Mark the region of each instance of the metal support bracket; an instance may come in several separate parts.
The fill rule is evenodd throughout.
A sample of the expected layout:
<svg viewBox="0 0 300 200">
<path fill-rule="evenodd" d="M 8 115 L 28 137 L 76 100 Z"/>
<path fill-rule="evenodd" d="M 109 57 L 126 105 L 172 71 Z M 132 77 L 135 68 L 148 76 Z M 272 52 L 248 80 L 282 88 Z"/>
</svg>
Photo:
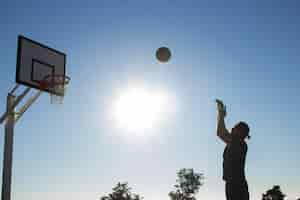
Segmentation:
<svg viewBox="0 0 300 200">
<path fill-rule="evenodd" d="M 16 114 L 15 122 L 19 120 L 20 118 L 36 100 L 40 95 L 41 95 L 42 91 L 38 91 L 33 97 L 29 98 L 25 104 L 20 108 L 20 110 L 15 113 Z M 30 86 L 29 88 L 28 86 L 20 95 L 16 97 L 10 106 L 11 106 L 11 110 L 14 110 L 24 98 L 31 90 Z M 7 110 L 0 118 L 0 124 L 1 124 L 7 120 L 9 114 Z M 18 88 L 20 86 L 18 85 L 17 85 L 7 94 L 15 96 L 14 94 Z"/>
</svg>

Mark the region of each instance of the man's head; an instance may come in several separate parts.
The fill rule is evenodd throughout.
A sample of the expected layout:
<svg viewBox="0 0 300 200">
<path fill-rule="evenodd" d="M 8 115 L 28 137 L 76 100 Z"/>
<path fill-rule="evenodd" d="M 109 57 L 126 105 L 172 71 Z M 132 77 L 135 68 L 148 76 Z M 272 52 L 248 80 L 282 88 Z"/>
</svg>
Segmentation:
<svg viewBox="0 0 300 200">
<path fill-rule="evenodd" d="M 247 137 L 250 138 L 249 133 L 250 130 L 248 124 L 242 121 L 238 123 L 232 128 L 232 134 L 234 137 L 238 137 L 238 138 L 243 140 Z"/>
</svg>

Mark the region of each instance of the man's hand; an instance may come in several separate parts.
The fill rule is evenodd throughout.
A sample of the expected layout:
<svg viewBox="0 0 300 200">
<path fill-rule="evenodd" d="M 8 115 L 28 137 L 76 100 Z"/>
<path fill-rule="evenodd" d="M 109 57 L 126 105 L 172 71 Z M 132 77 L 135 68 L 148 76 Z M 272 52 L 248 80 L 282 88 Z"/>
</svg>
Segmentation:
<svg viewBox="0 0 300 200">
<path fill-rule="evenodd" d="M 225 118 L 227 113 L 226 112 L 226 107 L 221 100 L 217 99 L 216 100 L 218 112 L 219 117 L 221 117 Z"/>
<path fill-rule="evenodd" d="M 224 119 L 226 115 L 226 108 L 222 101 L 218 99 L 216 99 L 217 107 L 218 111 L 217 128 L 217 136 L 223 141 L 227 144 L 228 144 L 232 141 L 231 136 L 226 128 L 225 124 Z"/>
</svg>

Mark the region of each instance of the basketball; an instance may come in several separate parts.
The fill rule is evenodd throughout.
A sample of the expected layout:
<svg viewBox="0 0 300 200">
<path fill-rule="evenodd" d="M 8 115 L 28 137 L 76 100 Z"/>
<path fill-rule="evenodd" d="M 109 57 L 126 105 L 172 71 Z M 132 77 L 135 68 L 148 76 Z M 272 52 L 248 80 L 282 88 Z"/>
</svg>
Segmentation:
<svg viewBox="0 0 300 200">
<path fill-rule="evenodd" d="M 164 63 L 169 61 L 171 57 L 171 53 L 169 49 L 170 48 L 165 47 L 161 47 L 157 49 L 156 53 L 156 57 L 159 61 Z"/>
</svg>

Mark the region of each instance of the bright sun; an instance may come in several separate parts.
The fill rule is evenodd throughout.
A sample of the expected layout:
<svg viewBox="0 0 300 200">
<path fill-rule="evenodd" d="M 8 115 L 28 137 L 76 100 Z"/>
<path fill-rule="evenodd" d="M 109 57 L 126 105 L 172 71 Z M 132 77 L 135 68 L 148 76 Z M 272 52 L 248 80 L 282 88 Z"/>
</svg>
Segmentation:
<svg viewBox="0 0 300 200">
<path fill-rule="evenodd" d="M 113 107 L 113 112 L 114 118 L 118 125 L 128 131 L 137 133 L 141 133 L 147 130 L 157 127 L 159 123 L 163 120 L 167 111 L 169 110 L 170 100 L 166 92 L 156 90 L 152 90 L 141 87 L 131 87 L 122 91 L 115 100 Z"/>
</svg>

